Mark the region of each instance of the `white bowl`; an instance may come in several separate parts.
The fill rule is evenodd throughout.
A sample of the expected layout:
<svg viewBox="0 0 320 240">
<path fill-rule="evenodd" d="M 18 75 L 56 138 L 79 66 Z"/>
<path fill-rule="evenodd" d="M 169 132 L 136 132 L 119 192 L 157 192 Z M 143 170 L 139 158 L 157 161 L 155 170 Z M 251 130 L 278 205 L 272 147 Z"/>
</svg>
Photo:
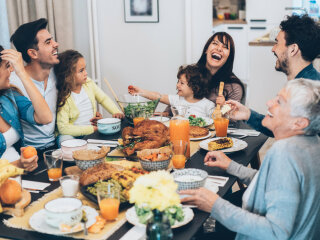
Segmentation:
<svg viewBox="0 0 320 240">
<path fill-rule="evenodd" d="M 183 190 L 192 189 L 196 189 L 204 186 L 206 178 L 208 177 L 208 173 L 205 171 L 200 169 L 190 168 L 185 168 L 187 169 L 177 170 L 172 173 L 174 180 L 178 185 L 178 191 Z"/>
<path fill-rule="evenodd" d="M 73 160 L 72 153 L 74 151 L 83 149 L 87 149 L 87 141 L 82 139 L 72 139 L 64 141 L 61 144 L 62 154 L 63 152 L 63 158 L 67 160 Z"/>
<path fill-rule="evenodd" d="M 111 135 L 120 131 L 121 129 L 121 120 L 117 118 L 105 118 L 97 121 L 98 131 L 103 134 L 107 135 Z"/>
<path fill-rule="evenodd" d="M 74 226 L 75 224 L 79 223 L 82 217 L 82 203 L 79 199 L 73 198 L 57 198 L 46 203 L 44 207 L 46 212 L 46 216 L 45 219 L 46 223 L 53 227 L 60 228 L 58 227 L 62 224 L 66 224 L 70 226 Z"/>
</svg>

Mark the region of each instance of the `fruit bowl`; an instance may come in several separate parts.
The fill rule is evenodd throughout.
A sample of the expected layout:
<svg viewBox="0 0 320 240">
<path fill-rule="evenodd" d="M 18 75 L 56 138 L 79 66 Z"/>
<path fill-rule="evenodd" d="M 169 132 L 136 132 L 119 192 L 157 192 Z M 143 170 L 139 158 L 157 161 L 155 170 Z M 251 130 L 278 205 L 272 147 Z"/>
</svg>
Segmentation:
<svg viewBox="0 0 320 240">
<path fill-rule="evenodd" d="M 124 109 L 124 112 L 126 119 L 130 122 L 128 123 L 133 124 L 133 120 L 135 117 L 139 117 L 148 118 L 152 116 L 158 104 L 160 99 L 154 100 L 149 100 L 145 98 L 138 94 L 136 95 L 125 94 L 121 96 L 120 96 L 118 101 L 117 101 L 119 105 L 122 105 Z"/>
</svg>

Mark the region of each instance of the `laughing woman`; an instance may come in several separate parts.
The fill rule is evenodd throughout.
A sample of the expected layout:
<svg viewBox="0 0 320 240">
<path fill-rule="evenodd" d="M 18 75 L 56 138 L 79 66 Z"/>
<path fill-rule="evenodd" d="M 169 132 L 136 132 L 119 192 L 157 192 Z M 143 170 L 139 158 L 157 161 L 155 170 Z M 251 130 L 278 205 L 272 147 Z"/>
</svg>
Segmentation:
<svg viewBox="0 0 320 240">
<path fill-rule="evenodd" d="M 197 64 L 204 79 L 206 80 L 209 91 L 209 96 L 206 97 L 212 101 L 219 104 L 223 104 L 225 100 L 233 99 L 240 102 L 244 98 L 245 92 L 243 83 L 237 78 L 233 72 L 233 66 L 235 54 L 235 47 L 234 42 L 231 36 L 224 32 L 217 32 L 207 40 L 207 42 L 205 45 L 201 56 L 197 63 Z M 222 81 L 225 83 L 224 87 L 223 96 L 218 97 L 219 85 L 220 81 Z"/>
<path fill-rule="evenodd" d="M 4 50 L 2 46 L 0 46 L 0 158 L 4 158 L 18 166 L 30 171 L 34 170 L 37 166 L 38 157 L 35 156 L 26 160 L 21 154 L 21 159 L 15 147 L 24 147 L 24 136 L 20 122 L 20 118 L 33 124 L 49 124 L 52 120 L 52 114 L 46 102 L 24 69 L 21 53 L 11 49 Z M 16 72 L 32 101 L 22 95 L 20 91 L 9 83 L 9 79 L 10 75 L 13 70 Z M 23 148 L 20 149 L 23 153 Z"/>
</svg>

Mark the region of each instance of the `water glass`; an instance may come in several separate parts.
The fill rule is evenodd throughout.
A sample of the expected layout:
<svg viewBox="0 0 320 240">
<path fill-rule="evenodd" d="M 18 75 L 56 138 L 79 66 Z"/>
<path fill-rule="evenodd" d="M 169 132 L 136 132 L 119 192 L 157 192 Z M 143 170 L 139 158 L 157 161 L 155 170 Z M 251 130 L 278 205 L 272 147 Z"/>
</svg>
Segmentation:
<svg viewBox="0 0 320 240">
<path fill-rule="evenodd" d="M 46 164 L 48 175 L 49 180 L 52 181 L 58 181 L 62 174 L 63 158 L 62 151 L 59 149 L 53 149 L 55 150 L 50 150 L 46 151 L 43 153 L 44 159 L 45 164 Z"/>
<path fill-rule="evenodd" d="M 117 190 L 113 184 L 109 183 L 105 188 L 105 186 L 97 188 L 97 195 L 100 211 L 101 214 L 103 218 L 109 221 L 115 220 L 117 217 L 119 213 L 120 199 L 120 192 L 118 189 Z"/>
</svg>

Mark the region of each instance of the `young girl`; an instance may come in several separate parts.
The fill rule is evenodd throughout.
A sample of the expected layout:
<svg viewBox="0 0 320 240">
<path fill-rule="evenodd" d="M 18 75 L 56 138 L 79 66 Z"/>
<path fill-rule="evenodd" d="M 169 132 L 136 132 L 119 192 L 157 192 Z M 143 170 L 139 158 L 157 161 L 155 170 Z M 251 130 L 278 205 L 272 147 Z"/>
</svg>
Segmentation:
<svg viewBox="0 0 320 240">
<path fill-rule="evenodd" d="M 58 141 L 59 146 L 62 141 L 74 138 L 81 138 L 85 135 L 91 134 L 97 130 L 96 121 L 101 118 L 101 114 L 97 112 L 96 101 L 104 107 L 113 117 L 120 118 L 124 118 L 124 116 L 114 103 L 91 79 L 87 78 L 86 65 L 85 59 L 83 57 L 79 52 L 72 50 L 68 50 L 58 55 L 59 57 L 60 63 L 53 68 L 57 78 L 58 99 L 57 100 L 57 126 L 59 134 Z"/>
<path fill-rule="evenodd" d="M 28 171 L 32 171 L 37 168 L 38 155 L 26 159 L 16 151 L 15 147 L 21 147 L 20 150 L 22 154 L 24 150 L 24 137 L 20 120 L 22 119 L 32 124 L 49 124 L 52 120 L 52 114 L 45 100 L 34 84 L 25 70 L 21 53 L 11 49 L 4 50 L 2 46 L 0 46 L 0 157 L 8 160 L 14 164 Z M 30 100 L 21 94 L 20 90 L 10 84 L 9 79 L 12 71 L 15 71 L 26 91 L 30 97 Z"/>
<path fill-rule="evenodd" d="M 207 92 L 205 84 L 202 80 L 198 67 L 194 65 L 188 65 L 184 67 L 182 65 L 179 69 L 177 76 L 178 80 L 176 87 L 178 91 L 176 95 L 163 95 L 157 92 L 153 92 L 146 90 L 140 88 L 135 86 L 129 86 L 128 90 L 130 94 L 134 95 L 138 93 L 144 97 L 152 100 L 160 98 L 161 102 L 172 106 L 181 105 L 188 106 L 187 115 L 194 115 L 197 117 L 210 117 L 214 109 L 214 103 L 206 98 Z"/>
</svg>

